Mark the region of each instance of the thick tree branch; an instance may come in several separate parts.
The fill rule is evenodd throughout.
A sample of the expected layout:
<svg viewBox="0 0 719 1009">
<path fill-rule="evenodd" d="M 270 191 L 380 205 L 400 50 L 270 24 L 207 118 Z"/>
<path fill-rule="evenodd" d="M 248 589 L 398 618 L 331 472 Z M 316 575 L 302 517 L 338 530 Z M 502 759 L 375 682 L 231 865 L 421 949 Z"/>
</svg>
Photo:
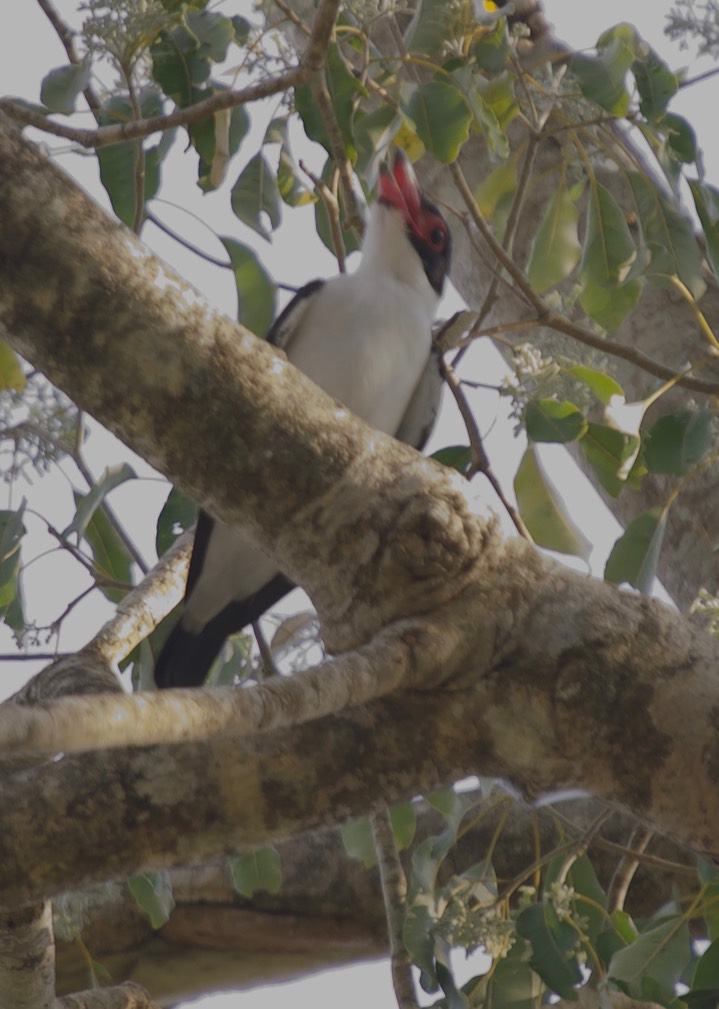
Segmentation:
<svg viewBox="0 0 719 1009">
<path fill-rule="evenodd" d="M 57 890 L 138 870 L 200 860 L 363 813 L 382 793 L 390 803 L 474 772 L 508 778 L 530 795 L 572 785 L 631 809 L 639 817 L 702 851 L 715 851 L 719 825 L 716 791 L 719 645 L 659 604 L 574 574 L 545 559 L 523 541 L 502 541 L 494 524 L 470 515 L 462 490 L 441 468 L 358 423 L 265 345 L 209 312 L 197 297 L 11 130 L 0 131 L 0 332 L 81 404 L 221 517 L 247 526 L 287 573 L 308 587 L 318 606 L 327 643 L 350 673 L 359 647 L 378 648 L 382 633 L 397 646 L 403 627 L 420 631 L 408 672 L 421 671 L 414 690 L 288 730 L 268 731 L 241 746 L 231 740 L 66 759 L 7 778 L 0 800 L 0 902 L 38 900 Z M 50 866 L 42 855 L 48 845 L 68 855 Z M 128 836 L 127 825 L 142 815 L 143 830 Z"/>
<path fill-rule="evenodd" d="M 5 757 L 18 754 L 25 756 L 195 741 L 231 735 L 249 738 L 261 732 L 302 723 L 428 680 L 444 664 L 433 643 L 431 629 L 406 623 L 354 652 L 326 661 L 291 678 L 273 678 L 259 686 L 240 689 L 226 688 L 185 691 L 176 690 L 150 694 L 98 696 L 94 690 L 86 696 L 64 696 L 52 702 L 43 694 L 43 705 L 26 706 L 29 693 L 38 702 L 37 686 L 46 676 L 52 685 L 58 684 L 58 663 L 42 671 L 20 693 L 21 704 L 6 703 L 0 707 L 0 750 Z M 71 692 L 82 693 L 82 652 L 75 659 L 62 661 L 63 673 L 70 666 L 79 673 Z M 95 660 L 92 645 L 87 650 L 88 658 Z"/>
</svg>

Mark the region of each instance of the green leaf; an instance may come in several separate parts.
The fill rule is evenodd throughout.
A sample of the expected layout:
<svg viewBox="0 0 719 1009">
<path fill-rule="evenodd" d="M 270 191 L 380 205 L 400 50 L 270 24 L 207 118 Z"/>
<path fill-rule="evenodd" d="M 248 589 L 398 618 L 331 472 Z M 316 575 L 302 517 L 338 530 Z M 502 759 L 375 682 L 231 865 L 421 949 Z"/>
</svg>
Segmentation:
<svg viewBox="0 0 719 1009">
<path fill-rule="evenodd" d="M 685 410 L 663 416 L 655 422 L 647 434 L 644 449 L 644 461 L 651 472 L 669 474 L 680 476 L 684 475 L 703 458 L 711 444 L 711 415 L 706 411 L 693 411 Z"/>
<path fill-rule="evenodd" d="M 250 124 L 249 116 L 243 105 L 231 109 L 227 109 L 205 117 L 197 123 L 189 124 L 187 129 L 190 140 L 200 156 L 198 171 L 198 185 L 203 192 L 213 191 L 224 181 L 229 161 L 236 154 L 249 130 Z M 214 85 L 210 89 L 194 89 L 195 103 L 227 89 Z"/>
<path fill-rule="evenodd" d="M 235 25 L 232 19 L 221 14 L 205 10 L 187 12 L 185 19 L 186 26 L 198 41 L 197 55 L 202 59 L 207 58 L 213 63 L 222 63 L 226 58 L 229 44 L 235 40 Z"/>
<path fill-rule="evenodd" d="M 514 80 L 507 71 L 489 80 L 471 72 L 471 68 L 465 67 L 457 71 L 453 75 L 463 89 L 466 98 L 472 111 L 474 125 L 484 136 L 490 153 L 497 160 L 506 160 L 510 157 L 509 143 L 505 132 L 508 125 L 518 113 L 518 106 L 514 93 Z"/>
<path fill-rule="evenodd" d="M 506 956 L 495 963 L 491 972 L 465 985 L 463 989 L 471 998 L 471 1004 L 489 1009 L 534 1009 L 542 1004 L 543 984 L 538 974 L 533 971 L 527 962 L 525 942 L 520 941 L 514 944 Z"/>
<path fill-rule="evenodd" d="M 675 916 L 642 933 L 631 945 L 614 954 L 608 966 L 608 975 L 612 981 L 621 983 L 624 990 L 633 997 L 644 998 L 645 982 L 653 980 L 663 1001 L 674 998 L 674 989 L 690 957 L 690 940 L 688 926 L 682 916 Z"/>
<path fill-rule="evenodd" d="M 94 567 L 99 577 L 119 583 L 127 588 L 100 585 L 100 590 L 111 602 L 119 602 L 125 595 L 132 583 L 132 557 L 117 533 L 101 509 L 96 509 L 92 515 L 84 531 L 84 538 L 90 548 L 93 557 Z M 76 508 L 80 506 L 82 495 L 75 493 Z"/>
<path fill-rule="evenodd" d="M 671 98 L 677 93 L 679 86 L 679 78 L 659 56 L 653 48 L 642 42 L 637 48 L 637 57 L 630 66 L 632 70 L 640 97 L 640 111 L 650 121 L 659 120 L 664 116 Z"/>
<path fill-rule="evenodd" d="M 307 188 L 302 180 L 298 169 L 287 145 L 283 144 L 280 151 L 277 179 L 279 193 L 283 201 L 289 206 L 295 207 L 302 206 L 315 202 L 316 196 Z"/>
<path fill-rule="evenodd" d="M 487 105 L 492 111 L 501 130 L 505 130 L 512 121 L 519 113 L 519 106 L 515 94 L 515 87 L 516 79 L 512 72 L 505 70 L 502 74 L 491 78 L 485 78 L 474 74 L 472 78 L 475 88 L 481 95 Z"/>
<path fill-rule="evenodd" d="M 159 929 L 167 922 L 175 905 L 171 878 L 169 872 L 162 870 L 136 875 L 128 879 L 128 887 L 138 906 L 149 918 L 153 929 Z"/>
<path fill-rule="evenodd" d="M 706 241 L 707 253 L 716 276 L 719 277 L 719 190 L 709 184 L 690 180 L 689 184 Z"/>
<path fill-rule="evenodd" d="M 453 469 L 465 476 L 470 472 L 473 463 L 472 452 L 470 446 L 457 445 L 443 448 L 432 454 L 431 458 L 435 459 L 443 465 Z"/>
<path fill-rule="evenodd" d="M 18 591 L 18 576 L 20 569 L 20 552 L 21 542 L 26 532 L 23 522 L 23 516 L 25 508 L 24 500 L 18 511 L 6 510 L 0 510 L 0 612 L 7 623 L 7 610 L 16 598 Z"/>
<path fill-rule="evenodd" d="M 667 276 L 678 276 L 698 300 L 707 289 L 702 272 L 702 254 L 695 237 L 693 226 L 687 217 L 672 205 L 648 178 L 638 172 L 628 172 L 627 176 L 633 192 L 645 241 L 651 252 L 651 262 L 646 272 L 648 276 L 661 286 L 667 286 Z"/>
<path fill-rule="evenodd" d="M 511 49 L 507 31 L 507 23 L 505 18 L 500 18 L 491 30 L 479 35 L 478 41 L 474 46 L 472 51 L 476 64 L 487 73 L 492 74 L 499 73 L 504 67 Z"/>
<path fill-rule="evenodd" d="M 492 222 L 498 234 L 502 234 L 508 213 L 513 201 L 517 186 L 517 165 L 516 156 L 503 161 L 483 179 L 474 191 L 474 197 L 484 217 Z"/>
<path fill-rule="evenodd" d="M 455 160 L 463 143 L 468 137 L 472 114 L 466 99 L 457 87 L 444 81 L 432 81 L 404 88 L 400 104 L 403 113 L 412 123 L 425 148 L 445 165 Z"/>
<path fill-rule="evenodd" d="M 525 423 L 528 437 L 536 442 L 565 443 L 573 441 L 583 436 L 587 428 L 587 423 L 581 411 L 572 402 L 543 399 L 529 402 L 525 412 Z"/>
<path fill-rule="evenodd" d="M 390 808 L 390 817 L 395 841 L 399 850 L 403 850 L 411 844 L 414 838 L 416 827 L 416 807 L 412 802 L 395 805 Z"/>
<path fill-rule="evenodd" d="M 356 171 L 362 176 L 371 178 L 376 175 L 378 163 L 384 158 L 387 149 L 402 123 L 402 117 L 389 105 L 381 105 L 366 114 L 362 114 L 361 107 L 357 112 L 354 127 L 354 137 L 357 154 Z"/>
<path fill-rule="evenodd" d="M 707 948 L 698 961 L 692 982 L 692 989 L 714 989 L 715 993 L 719 993 L 719 940 L 714 940 Z"/>
<path fill-rule="evenodd" d="M 342 139 L 350 157 L 354 156 L 353 131 L 353 121 L 356 107 L 360 96 L 366 96 L 366 89 L 348 67 L 337 44 L 333 42 L 328 49 L 325 71 L 327 87 L 329 92 Z M 312 140 L 322 145 L 330 157 L 333 153 L 332 145 L 312 90 L 309 84 L 302 84 L 295 88 L 294 95 L 295 108 L 301 119 L 307 136 Z"/>
<path fill-rule="evenodd" d="M 616 497 L 626 482 L 625 470 L 627 461 L 636 454 L 640 439 L 610 426 L 589 422 L 586 432 L 580 443 L 585 456 L 597 475 L 602 485 L 609 494 Z"/>
<path fill-rule="evenodd" d="M 578 932 L 568 921 L 560 919 L 553 904 L 548 901 L 542 901 L 524 909 L 517 918 L 517 932 L 531 943 L 532 949 L 530 964 L 551 990 L 562 998 L 572 1001 L 577 1001 L 576 987 L 582 982 L 582 974 L 576 958 L 572 955 L 578 946 Z"/>
<path fill-rule="evenodd" d="M 74 112 L 77 98 L 89 84 L 91 72 L 90 60 L 86 59 L 80 63 L 67 65 L 52 70 L 43 78 L 40 95 L 42 103 L 52 112 L 67 114 Z"/>
<path fill-rule="evenodd" d="M 453 38 L 456 28 L 457 14 L 445 0 L 419 0 L 414 9 L 414 14 L 405 33 L 405 44 L 408 52 L 425 55 L 431 57 L 440 54 L 449 40 Z"/>
<path fill-rule="evenodd" d="M 26 379 L 22 367 L 21 361 L 13 349 L 9 347 L 10 346 L 0 339 L 0 390 L 7 390 L 12 389 L 18 392 L 22 392 L 26 384 Z"/>
<path fill-rule="evenodd" d="M 690 164 L 696 161 L 700 154 L 697 143 L 695 130 L 689 121 L 683 117 L 673 113 L 667 113 L 662 121 L 662 125 L 666 131 L 668 143 L 672 152 L 679 161 L 686 164 Z"/>
<path fill-rule="evenodd" d="M 585 384 L 603 405 L 608 406 L 613 396 L 617 396 L 625 399 L 624 390 L 615 379 L 600 371 L 583 366 L 569 367 L 568 372 Z"/>
<path fill-rule="evenodd" d="M 276 307 L 276 289 L 272 280 L 251 248 L 228 237 L 219 236 L 230 257 L 238 293 L 238 321 L 260 337 L 264 336 L 273 321 Z"/>
<path fill-rule="evenodd" d="M 461 805 L 461 797 L 453 788 L 449 787 L 431 793 L 425 797 L 426 801 L 434 808 L 442 814 L 445 819 L 449 819 L 457 815 L 459 805 Z"/>
<path fill-rule="evenodd" d="M 197 36 L 183 25 L 168 32 L 164 31 L 160 33 L 150 46 L 153 79 L 159 84 L 165 94 L 181 107 L 185 107 L 197 100 L 195 96 L 196 88 L 208 80 L 211 70 L 211 62 L 207 56 L 200 56 L 200 42 Z"/>
<path fill-rule="evenodd" d="M 554 193 L 532 243 L 527 271 L 528 279 L 536 291 L 540 293 L 567 278 L 579 260 L 582 251 L 578 235 L 578 211 L 568 189 L 563 185 Z"/>
<path fill-rule="evenodd" d="M 318 200 L 314 203 L 316 232 L 325 246 L 332 254 L 336 254 L 327 209 L 324 200 Z M 360 242 L 355 229 L 344 229 L 342 234 L 346 255 L 359 250 Z M 328 158 L 322 170 L 321 176 L 322 182 L 329 183 L 334 167 L 333 159 Z"/>
<path fill-rule="evenodd" d="M 139 141 L 131 141 L 100 147 L 97 151 L 101 181 L 108 194 L 114 211 L 120 220 L 130 228 L 134 223 L 136 203 L 136 184 L 135 180 Z M 156 195 L 160 184 L 160 165 L 171 144 L 175 133 L 167 132 L 157 146 L 144 151 L 144 181 L 143 196 L 145 203 Z M 134 113 L 127 95 L 115 95 L 103 104 L 98 121 L 99 126 L 128 123 L 134 119 Z M 162 113 L 161 99 L 158 91 L 152 87 L 142 91 L 139 97 L 140 110 L 144 119 Z"/>
<path fill-rule="evenodd" d="M 180 535 L 194 525 L 197 517 L 197 506 L 180 492 L 177 488 L 173 487 L 170 491 L 167 499 L 161 511 L 157 522 L 155 543 L 157 556 L 161 557 Z"/>
<path fill-rule="evenodd" d="M 539 546 L 559 552 L 578 556 L 586 560 L 591 552 L 591 544 L 573 522 L 559 494 L 543 470 L 534 448 L 531 444 L 525 452 L 514 480 L 514 488 L 520 514 L 534 540 Z"/>
<path fill-rule="evenodd" d="M 624 24 L 603 34 L 598 42 L 598 52 L 596 58 L 581 53 L 573 54 L 570 63 L 570 68 L 577 80 L 584 96 L 615 116 L 623 117 L 629 109 L 630 97 L 626 84 L 626 74 L 634 59 L 637 35 L 634 27 Z"/>
<path fill-rule="evenodd" d="M 229 859 L 229 866 L 234 886 L 237 893 L 246 898 L 250 898 L 258 891 L 265 891 L 271 894 L 277 893 L 281 887 L 282 877 L 281 861 L 278 851 L 273 847 L 270 846 Z"/>
<path fill-rule="evenodd" d="M 371 868 L 377 864 L 377 856 L 370 823 L 368 817 L 361 817 L 341 825 L 341 835 L 346 852 L 351 857 L 361 861 L 365 868 Z M 404 803 L 390 808 L 390 815 L 395 841 L 399 850 L 405 849 L 413 840 L 416 827 L 416 811 L 413 803 Z"/>
<path fill-rule="evenodd" d="M 342 824 L 340 830 L 341 836 L 345 850 L 349 856 L 361 862 L 365 868 L 371 868 L 377 864 L 376 852 L 369 820 L 367 817 L 362 817 Z"/>
<path fill-rule="evenodd" d="M 583 929 L 591 942 L 595 943 L 597 935 L 607 926 L 608 920 L 607 903 L 607 896 L 598 879 L 591 861 L 586 854 L 577 858 L 572 864 L 567 875 L 566 882 L 575 889 L 575 901 L 578 915 L 583 921 Z"/>
<path fill-rule="evenodd" d="M 436 963 L 436 974 L 437 980 L 441 987 L 445 997 L 444 1001 L 448 1009 L 469 1009 L 469 1002 L 467 998 L 461 990 L 457 988 L 451 968 L 448 956 L 446 965 L 441 959 L 437 958 Z"/>
<path fill-rule="evenodd" d="M 656 576 L 658 563 L 666 527 L 668 508 L 655 507 L 634 518 L 620 538 L 616 541 L 605 566 L 604 577 L 606 581 L 616 584 L 628 583 L 645 595 L 651 594 Z"/>
<path fill-rule="evenodd" d="M 63 536 L 68 537 L 74 532 L 77 536 L 78 542 L 84 535 L 87 527 L 96 511 L 102 504 L 107 495 L 115 488 L 128 481 L 137 478 L 135 471 L 129 464 L 125 463 L 106 468 L 99 480 L 94 483 L 86 495 L 76 495 L 76 512 L 72 521 L 63 532 Z"/>
<path fill-rule="evenodd" d="M 681 1005 L 687 1007 L 687 1009 L 715 1009 L 719 1003 L 719 988 L 715 988 L 692 991 L 686 993 L 681 996 Z"/>
<path fill-rule="evenodd" d="M 251 23 L 244 17 L 240 15 L 233 15 L 230 19 L 233 25 L 234 31 L 234 41 L 240 46 L 246 45 L 251 29 Z"/>
<path fill-rule="evenodd" d="M 593 183 L 590 188 L 585 241 L 580 270 L 582 289 L 579 300 L 586 313 L 608 331 L 616 329 L 635 306 L 640 296 L 642 285 L 641 279 L 626 280 L 637 253 L 624 214 L 609 191 L 599 183 Z"/>
<path fill-rule="evenodd" d="M 271 231 L 277 228 L 281 219 L 280 198 L 276 178 L 264 156 L 260 152 L 250 160 L 236 181 L 231 192 L 231 203 L 233 211 L 240 220 L 267 240 L 271 238 L 271 232 L 264 222 L 263 215 L 268 215 Z"/>
</svg>

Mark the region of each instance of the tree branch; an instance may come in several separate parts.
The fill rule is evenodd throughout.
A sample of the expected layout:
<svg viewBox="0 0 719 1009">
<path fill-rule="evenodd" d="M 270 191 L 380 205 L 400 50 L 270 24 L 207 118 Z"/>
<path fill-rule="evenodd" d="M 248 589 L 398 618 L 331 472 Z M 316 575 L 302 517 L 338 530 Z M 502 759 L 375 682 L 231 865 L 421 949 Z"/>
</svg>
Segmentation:
<svg viewBox="0 0 719 1009">
<path fill-rule="evenodd" d="M 84 129 L 67 126 L 50 119 L 34 110 L 9 98 L 0 98 L 0 110 L 15 121 L 76 143 L 83 147 L 95 149 L 113 144 L 145 137 L 155 132 L 168 130 L 177 126 L 194 124 L 218 112 L 253 102 L 290 89 L 307 79 L 307 70 L 299 66 L 238 91 L 222 91 L 188 108 L 178 109 L 168 114 L 91 129 Z"/>
<path fill-rule="evenodd" d="M 437 652 L 426 629 L 408 625 L 380 635 L 377 640 L 352 653 L 329 660 L 289 678 L 272 678 L 260 685 L 240 689 L 224 688 L 166 691 L 150 694 L 97 696 L 94 691 L 86 696 L 65 697 L 66 693 L 82 693 L 83 653 L 41 672 L 13 699 L 0 706 L 0 754 L 29 756 L 192 741 L 232 735 L 249 738 L 261 732 L 297 724 L 361 704 L 418 682 L 436 671 Z M 54 680 L 72 668 L 79 671 L 71 689 L 39 690 L 44 679 Z M 41 707 L 25 706 L 42 698 L 46 703 Z M 97 662 L 90 647 L 85 654 Z"/>
</svg>

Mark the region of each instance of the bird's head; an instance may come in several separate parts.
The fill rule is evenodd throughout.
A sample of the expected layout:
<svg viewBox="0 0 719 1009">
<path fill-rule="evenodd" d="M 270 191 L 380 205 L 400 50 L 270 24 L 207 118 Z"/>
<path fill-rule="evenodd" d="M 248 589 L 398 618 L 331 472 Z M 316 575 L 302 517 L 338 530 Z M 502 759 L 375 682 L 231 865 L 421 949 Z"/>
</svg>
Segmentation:
<svg viewBox="0 0 719 1009">
<path fill-rule="evenodd" d="M 377 204 L 381 207 L 388 208 L 399 217 L 403 225 L 404 233 L 419 257 L 428 281 L 437 295 L 441 295 L 449 267 L 451 252 L 451 237 L 446 221 L 437 207 L 424 196 L 417 180 L 413 167 L 403 151 L 396 149 L 390 166 L 383 162 L 380 167 Z"/>
</svg>

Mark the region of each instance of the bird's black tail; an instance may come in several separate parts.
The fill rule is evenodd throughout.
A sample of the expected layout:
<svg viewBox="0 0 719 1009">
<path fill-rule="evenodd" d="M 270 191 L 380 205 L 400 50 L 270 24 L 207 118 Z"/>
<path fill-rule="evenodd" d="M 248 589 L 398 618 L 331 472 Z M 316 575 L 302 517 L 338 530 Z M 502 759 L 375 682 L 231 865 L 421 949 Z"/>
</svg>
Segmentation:
<svg viewBox="0 0 719 1009">
<path fill-rule="evenodd" d="M 250 598 L 230 603 L 198 633 L 193 633 L 184 628 L 181 618 L 169 634 L 156 661 L 154 676 L 158 689 L 178 687 L 197 687 L 202 685 L 226 638 L 230 635 L 238 632 L 257 619 L 295 587 L 285 576 L 278 575 Z"/>
</svg>

